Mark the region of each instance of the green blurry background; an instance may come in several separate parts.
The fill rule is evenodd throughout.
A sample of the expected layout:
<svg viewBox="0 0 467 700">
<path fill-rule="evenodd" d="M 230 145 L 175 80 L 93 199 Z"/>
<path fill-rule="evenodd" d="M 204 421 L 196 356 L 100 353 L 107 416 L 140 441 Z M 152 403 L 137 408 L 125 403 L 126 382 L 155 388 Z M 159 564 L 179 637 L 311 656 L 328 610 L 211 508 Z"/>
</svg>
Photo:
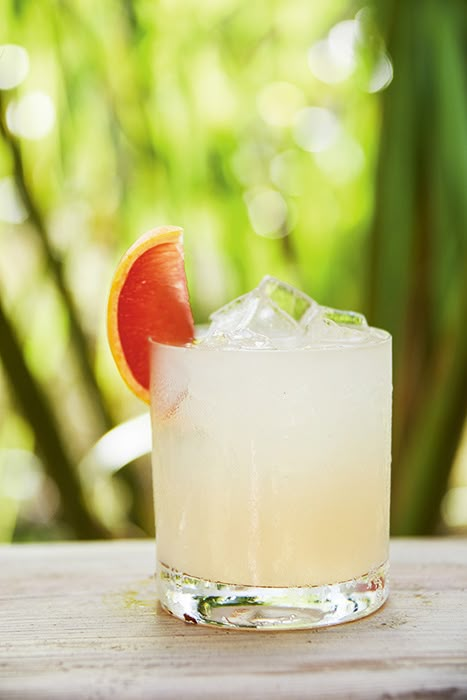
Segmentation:
<svg viewBox="0 0 467 700">
<path fill-rule="evenodd" d="M 467 167 L 466 6 L 463 0 L 386 0 L 366 6 L 346 0 L 99 0 L 2 0 L 0 22 L 0 541 L 148 535 L 153 532 L 149 458 L 150 432 L 146 408 L 128 392 L 113 364 L 105 338 L 105 307 L 110 280 L 119 256 L 138 235 L 160 222 L 184 226 L 188 280 L 196 320 L 201 323 L 221 304 L 253 287 L 266 272 L 294 284 L 327 305 L 364 311 L 372 324 L 389 329 L 394 337 L 393 533 L 401 535 L 467 531 L 467 443 L 464 429 L 467 391 Z"/>
</svg>

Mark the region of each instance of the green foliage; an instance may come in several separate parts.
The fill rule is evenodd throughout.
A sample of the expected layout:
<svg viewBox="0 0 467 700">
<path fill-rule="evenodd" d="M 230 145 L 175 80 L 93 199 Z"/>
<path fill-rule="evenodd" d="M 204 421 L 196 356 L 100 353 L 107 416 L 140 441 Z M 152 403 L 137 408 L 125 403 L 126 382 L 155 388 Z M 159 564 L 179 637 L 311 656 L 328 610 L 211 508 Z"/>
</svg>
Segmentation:
<svg viewBox="0 0 467 700">
<path fill-rule="evenodd" d="M 347 0 L 279 2 L 230 0 L 200 3 L 189 0 L 73 2 L 5 0 L 0 44 L 15 43 L 28 49 L 31 71 L 16 89 L 0 90 L 0 288 L 1 299 L 0 452 L 8 460 L 8 450 L 35 451 L 42 461 L 30 462 L 38 474 L 36 493 L 18 507 L 0 493 L 0 539 L 10 537 L 16 519 L 15 538 L 144 534 L 152 529 L 148 458 L 137 460 L 115 477 L 94 445 L 107 429 L 141 412 L 143 407 L 125 389 L 114 367 L 106 344 L 104 319 L 107 290 L 117 257 L 138 235 L 157 224 L 170 223 L 184 226 L 188 281 L 196 320 L 202 323 L 215 308 L 253 287 L 266 274 L 278 276 L 331 307 L 369 309 L 372 322 L 393 332 L 395 353 L 394 525 L 397 532 L 425 532 L 433 529 L 464 419 L 466 358 L 462 280 L 465 276 L 467 114 L 462 55 L 466 29 L 462 2 L 437 0 L 375 3 L 394 65 L 395 80 L 380 100 L 372 81 L 385 44 L 369 8 L 360 12 L 356 59 L 348 77 L 337 82 L 320 80 L 307 64 L 308 51 L 337 23 L 352 18 L 359 8 Z M 14 111 L 31 91 L 46 93 L 55 107 L 55 125 L 37 141 L 14 133 Z M 18 200 L 8 214 L 1 183 L 9 188 L 13 177 Z M 340 70 L 349 65 L 349 44 L 341 45 Z M 1 427 L 22 424 L 21 431 Z M 33 122 L 46 118 L 37 110 Z"/>
<path fill-rule="evenodd" d="M 393 529 L 398 534 L 422 534 L 433 531 L 438 522 L 440 502 L 445 491 L 453 459 L 460 440 L 467 409 L 467 339 L 465 322 L 467 311 L 467 200 L 464 193 L 467 176 L 467 87 L 463 65 L 467 27 L 467 15 L 464 2 L 445 3 L 439 0 L 428 0 L 423 4 L 396 1 L 385 3 L 388 46 L 398 71 L 384 97 L 380 155 L 373 236 L 371 294 L 372 316 L 393 334 L 395 371 L 393 477 Z"/>
</svg>

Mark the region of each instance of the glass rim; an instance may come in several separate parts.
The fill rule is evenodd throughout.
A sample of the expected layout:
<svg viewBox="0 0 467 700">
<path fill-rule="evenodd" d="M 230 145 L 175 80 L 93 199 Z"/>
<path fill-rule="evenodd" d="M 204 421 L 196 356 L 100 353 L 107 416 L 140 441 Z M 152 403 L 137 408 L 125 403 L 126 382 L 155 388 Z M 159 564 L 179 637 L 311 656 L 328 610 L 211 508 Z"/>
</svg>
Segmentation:
<svg viewBox="0 0 467 700">
<path fill-rule="evenodd" d="M 362 342 L 351 343 L 339 342 L 302 347 L 266 348 L 246 348 L 230 346 L 216 346 L 191 343 L 176 345 L 159 341 L 149 336 L 148 339 L 150 347 L 161 347 L 170 348 L 175 351 L 239 353 L 248 354 L 283 354 L 308 353 L 332 351 L 359 350 L 366 349 L 380 346 L 392 341 L 392 336 L 388 331 L 376 327 L 370 326 L 371 329 L 376 331 L 381 335 Z"/>
</svg>

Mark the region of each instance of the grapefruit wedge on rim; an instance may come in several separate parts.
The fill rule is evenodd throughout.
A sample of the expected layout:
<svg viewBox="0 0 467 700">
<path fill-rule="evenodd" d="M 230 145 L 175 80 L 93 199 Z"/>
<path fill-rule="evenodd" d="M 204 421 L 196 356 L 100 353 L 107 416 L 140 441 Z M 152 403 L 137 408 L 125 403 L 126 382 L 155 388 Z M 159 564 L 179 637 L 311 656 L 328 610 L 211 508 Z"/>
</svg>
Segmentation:
<svg viewBox="0 0 467 700">
<path fill-rule="evenodd" d="M 182 345 L 194 340 L 194 324 L 189 299 L 184 264 L 183 229 L 173 226 L 161 226 L 150 231 L 139 238 L 127 251 L 120 260 L 113 278 L 109 295 L 107 315 L 107 331 L 110 348 L 120 374 L 128 386 L 139 398 L 149 404 L 150 399 L 149 390 L 150 386 L 149 339 L 172 345 Z"/>
</svg>

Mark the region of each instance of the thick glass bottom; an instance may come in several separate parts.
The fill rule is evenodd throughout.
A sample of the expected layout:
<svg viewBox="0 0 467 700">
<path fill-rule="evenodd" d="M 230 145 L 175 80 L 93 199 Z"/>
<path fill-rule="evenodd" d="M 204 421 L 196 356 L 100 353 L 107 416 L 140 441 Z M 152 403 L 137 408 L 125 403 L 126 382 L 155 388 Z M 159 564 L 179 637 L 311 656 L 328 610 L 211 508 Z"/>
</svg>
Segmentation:
<svg viewBox="0 0 467 700">
<path fill-rule="evenodd" d="M 191 623 L 238 629 L 282 630 L 314 628 L 334 625 L 359 619 L 370 614 L 383 605 L 388 595 L 388 561 L 357 579 L 327 585 L 304 587 L 264 587 L 236 585 L 209 581 L 187 575 L 159 563 L 158 572 L 159 599 L 164 609 L 182 620 Z"/>
</svg>

